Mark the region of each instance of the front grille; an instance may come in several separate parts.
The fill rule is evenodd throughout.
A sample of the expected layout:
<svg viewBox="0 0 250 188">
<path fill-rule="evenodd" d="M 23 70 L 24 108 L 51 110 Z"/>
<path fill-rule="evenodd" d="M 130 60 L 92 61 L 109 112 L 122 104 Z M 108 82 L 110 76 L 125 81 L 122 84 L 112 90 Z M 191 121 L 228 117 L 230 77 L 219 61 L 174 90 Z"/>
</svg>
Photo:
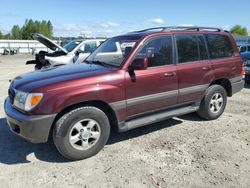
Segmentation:
<svg viewBox="0 0 250 188">
<path fill-rule="evenodd" d="M 14 88 L 11 86 L 10 87 L 8 91 L 8 93 L 10 100 L 10 101 L 12 105 L 14 100 L 15 94 L 16 93 Z"/>
</svg>

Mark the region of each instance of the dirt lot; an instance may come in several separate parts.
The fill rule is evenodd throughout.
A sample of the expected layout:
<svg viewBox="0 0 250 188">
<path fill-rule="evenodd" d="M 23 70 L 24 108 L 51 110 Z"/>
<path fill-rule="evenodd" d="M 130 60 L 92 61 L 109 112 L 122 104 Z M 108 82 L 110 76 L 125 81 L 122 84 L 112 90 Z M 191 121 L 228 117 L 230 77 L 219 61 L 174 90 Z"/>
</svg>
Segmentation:
<svg viewBox="0 0 250 188">
<path fill-rule="evenodd" d="M 44 144 L 32 144 L 12 134 L 7 126 L 3 106 L 9 84 L 9 80 L 20 74 L 33 70 L 33 67 L 25 65 L 26 60 L 33 57 L 25 55 L 16 55 L 14 56 L 0 56 L 0 92 L 1 96 L 0 101 L 1 105 L 0 112 L 0 187 L 93 187 L 157 187 L 156 182 L 162 187 L 250 187 L 250 85 L 246 85 L 242 91 L 228 100 L 228 104 L 225 112 L 219 120 L 211 121 L 204 121 L 193 114 L 187 115 L 162 122 L 121 134 L 116 134 L 112 135 L 108 143 L 100 153 L 93 157 L 88 159 L 76 162 L 70 162 L 61 157 L 51 142 Z"/>
</svg>

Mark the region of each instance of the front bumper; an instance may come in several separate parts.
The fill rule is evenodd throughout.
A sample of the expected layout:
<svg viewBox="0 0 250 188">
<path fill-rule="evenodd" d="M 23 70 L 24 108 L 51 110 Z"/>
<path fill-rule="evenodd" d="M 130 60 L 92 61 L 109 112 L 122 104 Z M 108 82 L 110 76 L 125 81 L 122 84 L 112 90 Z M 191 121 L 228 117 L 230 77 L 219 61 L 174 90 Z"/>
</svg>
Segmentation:
<svg viewBox="0 0 250 188">
<path fill-rule="evenodd" d="M 33 143 L 42 143 L 47 142 L 49 135 L 50 129 L 56 116 L 56 114 L 44 115 L 27 115 L 20 112 L 14 108 L 10 102 L 10 101 L 9 97 L 7 97 L 4 104 L 5 113 L 6 113 L 7 122 L 11 130 L 11 131 L 20 136 Z"/>
</svg>

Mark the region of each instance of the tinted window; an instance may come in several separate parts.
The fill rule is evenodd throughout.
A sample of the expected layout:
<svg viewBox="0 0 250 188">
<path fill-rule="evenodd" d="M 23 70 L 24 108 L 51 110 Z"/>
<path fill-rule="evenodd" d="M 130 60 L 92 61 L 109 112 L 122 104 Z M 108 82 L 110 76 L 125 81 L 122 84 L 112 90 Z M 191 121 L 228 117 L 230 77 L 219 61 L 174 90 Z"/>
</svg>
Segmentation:
<svg viewBox="0 0 250 188">
<path fill-rule="evenodd" d="M 250 46 L 248 46 L 248 50 L 250 53 Z"/>
<path fill-rule="evenodd" d="M 203 60 L 207 59 L 207 55 L 205 42 L 203 36 L 201 35 L 195 36 L 197 35 L 177 35 L 176 37 L 178 53 L 178 62 L 181 63 L 196 61 Z"/>
<path fill-rule="evenodd" d="M 136 58 L 143 58 L 147 57 L 148 59 L 148 67 L 153 67 L 158 66 L 169 65 L 173 63 L 172 42 L 172 37 L 170 36 L 162 36 L 164 37 L 160 37 L 152 39 L 144 46 L 139 51 L 136 56 Z"/>
<path fill-rule="evenodd" d="M 228 37 L 224 35 L 212 34 L 208 34 L 210 35 L 206 35 L 207 40 L 208 44 L 208 46 L 210 53 L 212 59 L 216 58 L 231 57 L 233 54 L 233 50 L 232 45 Z"/>
<path fill-rule="evenodd" d="M 199 51 L 199 60 L 204 60 L 208 59 L 207 51 L 206 48 L 205 41 L 203 36 L 197 36 L 197 39 Z"/>
</svg>

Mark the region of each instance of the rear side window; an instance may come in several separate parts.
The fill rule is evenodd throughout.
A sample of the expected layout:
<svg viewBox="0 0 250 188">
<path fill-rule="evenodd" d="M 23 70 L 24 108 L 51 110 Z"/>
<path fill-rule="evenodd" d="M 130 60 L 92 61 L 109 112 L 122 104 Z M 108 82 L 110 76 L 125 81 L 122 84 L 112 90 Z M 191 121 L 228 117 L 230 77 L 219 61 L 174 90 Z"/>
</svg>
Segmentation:
<svg viewBox="0 0 250 188">
<path fill-rule="evenodd" d="M 181 63 L 190 62 L 208 59 L 205 42 L 203 36 L 201 35 L 177 35 L 176 38 L 178 53 L 178 62 Z"/>
<path fill-rule="evenodd" d="M 148 59 L 148 67 L 154 67 L 158 66 L 169 65 L 173 64 L 173 57 L 172 40 L 172 36 L 162 36 L 160 37 L 154 38 L 149 40 L 138 52 L 136 56 L 136 58 L 143 58 L 147 57 Z"/>
<path fill-rule="evenodd" d="M 206 37 L 210 54 L 211 58 L 214 59 L 218 58 L 231 57 L 233 54 L 233 50 L 232 45 L 229 38 L 225 35 L 211 34 L 207 34 Z"/>
<path fill-rule="evenodd" d="M 248 50 L 250 53 L 250 46 L 248 46 Z"/>
<path fill-rule="evenodd" d="M 205 41 L 203 36 L 197 36 L 198 48 L 199 48 L 198 53 L 199 51 L 199 60 L 204 60 L 208 59 L 208 55 L 207 53 Z"/>
</svg>

